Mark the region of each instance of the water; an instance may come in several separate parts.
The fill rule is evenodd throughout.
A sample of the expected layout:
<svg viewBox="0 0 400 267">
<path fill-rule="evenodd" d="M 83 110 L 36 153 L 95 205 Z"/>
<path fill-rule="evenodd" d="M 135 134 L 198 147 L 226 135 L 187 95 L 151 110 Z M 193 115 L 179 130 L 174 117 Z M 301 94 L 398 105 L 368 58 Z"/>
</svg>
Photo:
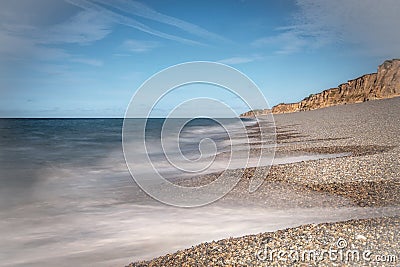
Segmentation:
<svg viewBox="0 0 400 267">
<path fill-rule="evenodd" d="M 121 137 L 122 119 L 5 119 L 0 121 L 0 231 L 2 240 L 0 244 L 0 261 L 2 266 L 68 266 L 72 265 L 87 266 L 123 266 L 133 260 L 146 259 L 188 247 L 203 242 L 234 236 L 275 230 L 305 223 L 331 221 L 373 215 L 377 210 L 359 209 L 353 207 L 325 209 L 318 207 L 307 209 L 295 207 L 289 209 L 279 209 L 266 207 L 216 203 L 204 207 L 192 209 L 175 208 L 158 203 L 141 191 L 131 178 L 122 153 Z M 200 137 L 210 137 L 219 151 L 243 146 L 247 139 L 236 135 L 233 147 L 226 143 L 227 132 L 217 125 L 205 120 L 192 121 L 181 133 L 181 151 L 187 158 L 196 159 L 202 155 L 197 145 Z M 172 178 L 183 173 L 174 172 L 163 163 L 164 158 L 156 148 L 150 148 L 149 155 L 164 174 Z M 157 145 L 163 120 L 151 120 L 146 130 L 149 143 Z M 319 155 L 300 156 L 296 158 L 280 159 L 281 163 L 315 158 Z M 224 122 L 229 125 L 230 134 L 235 135 L 235 123 Z M 255 123 L 251 121 L 245 121 L 248 126 Z M 213 156 L 204 154 L 205 159 Z"/>
</svg>

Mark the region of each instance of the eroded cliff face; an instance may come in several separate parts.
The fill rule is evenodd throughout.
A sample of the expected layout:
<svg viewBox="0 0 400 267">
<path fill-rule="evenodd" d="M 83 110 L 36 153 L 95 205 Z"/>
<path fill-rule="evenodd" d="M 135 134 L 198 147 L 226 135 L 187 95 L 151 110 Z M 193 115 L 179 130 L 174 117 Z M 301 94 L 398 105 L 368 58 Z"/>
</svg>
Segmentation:
<svg viewBox="0 0 400 267">
<path fill-rule="evenodd" d="M 377 99 L 389 98 L 393 97 L 400 96 L 400 59 L 394 59 L 392 60 L 388 60 L 379 66 L 377 73 L 367 74 L 355 79 L 350 80 L 346 83 L 340 85 L 336 88 L 332 88 L 310 96 L 297 103 L 284 104 L 284 103 L 276 105 L 272 109 L 272 113 L 276 114 L 283 113 L 287 113 L 310 110 L 337 105 L 362 102 Z"/>
<path fill-rule="evenodd" d="M 239 116 L 242 117 L 253 117 L 262 115 L 266 115 L 271 113 L 271 110 L 269 109 L 261 109 L 259 110 L 252 110 L 244 113 Z"/>
</svg>

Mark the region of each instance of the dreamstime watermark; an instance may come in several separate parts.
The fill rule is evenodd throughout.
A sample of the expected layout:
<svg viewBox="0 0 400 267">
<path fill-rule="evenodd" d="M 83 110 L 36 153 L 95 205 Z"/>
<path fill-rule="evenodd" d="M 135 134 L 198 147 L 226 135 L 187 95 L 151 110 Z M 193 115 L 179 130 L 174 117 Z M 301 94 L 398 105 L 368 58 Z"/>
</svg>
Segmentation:
<svg viewBox="0 0 400 267">
<path fill-rule="evenodd" d="M 192 109 L 190 117 L 186 120 L 180 120 L 180 126 L 174 118 L 185 118 L 189 106 L 217 107 L 230 117 L 236 119 L 236 125 L 240 125 L 239 129 L 235 128 L 235 133 L 248 138 L 246 126 L 233 108 L 223 101 L 208 97 L 190 98 L 171 108 L 163 123 L 160 139 L 160 143 L 149 141 L 147 127 L 152 113 L 161 99 L 176 89 L 191 84 L 206 84 L 215 86 L 226 90 L 244 102 L 250 111 L 260 107 L 268 108 L 269 106 L 264 96 L 257 86 L 243 73 L 233 68 L 223 64 L 212 62 L 188 62 L 167 68 L 154 75 L 142 84 L 131 99 L 125 114 L 123 126 L 122 138 L 125 161 L 134 180 L 149 196 L 159 201 L 170 205 L 182 207 L 192 207 L 201 206 L 217 200 L 226 194 L 238 183 L 242 176 L 239 170 L 248 166 L 251 151 L 249 145 L 245 146 L 239 151 L 232 149 L 233 145 L 230 134 L 231 124 L 227 124 L 215 116 L 212 109 Z M 180 172 L 195 174 L 201 174 L 215 163 L 215 156 L 219 152 L 214 140 L 205 136 L 198 142 L 198 149 L 202 155 L 197 159 L 188 159 L 181 150 L 180 142 L 182 129 L 195 118 L 206 118 L 215 122 L 225 130 L 229 138 L 229 156 L 225 161 L 224 171 L 215 180 L 208 184 L 194 187 L 186 187 L 178 185 L 165 178 L 149 153 L 158 143 L 165 157 L 165 162 Z M 265 143 L 267 138 L 270 146 L 266 148 L 261 147 L 254 165 L 254 158 L 252 167 L 257 167 L 249 184 L 249 191 L 254 192 L 262 183 L 265 175 L 273 161 L 275 150 L 275 129 L 272 114 L 268 114 L 261 119 L 273 126 L 266 132 L 265 127 L 259 127 L 259 143 Z M 238 169 L 238 173 L 232 177 L 226 173 L 227 169 Z M 255 116 L 255 121 L 260 122 L 259 117 Z M 247 156 L 243 156 L 243 151 L 247 152 Z M 211 154 L 215 155 L 213 157 L 205 157 Z M 262 170 L 257 166 L 263 166 Z"/>
<path fill-rule="evenodd" d="M 397 262 L 397 256 L 393 254 L 374 254 L 369 248 L 359 249 L 353 246 L 349 246 L 349 242 L 343 238 L 339 238 L 327 249 L 310 249 L 291 247 L 288 249 L 276 249 L 272 248 L 271 242 L 274 241 L 270 238 L 262 240 L 261 244 L 262 248 L 257 251 L 255 255 L 258 261 L 267 263 L 270 262 L 284 262 L 288 263 L 303 262 L 311 262 L 318 263 L 316 262 L 326 261 L 348 263 L 374 262 L 375 263 L 393 263 Z"/>
</svg>

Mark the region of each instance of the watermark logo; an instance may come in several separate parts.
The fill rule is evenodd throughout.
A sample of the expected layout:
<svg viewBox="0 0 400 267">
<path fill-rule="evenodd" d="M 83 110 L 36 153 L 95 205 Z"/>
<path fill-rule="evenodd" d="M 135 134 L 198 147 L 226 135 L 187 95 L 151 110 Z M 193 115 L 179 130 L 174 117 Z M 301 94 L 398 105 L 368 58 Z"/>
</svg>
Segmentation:
<svg viewBox="0 0 400 267">
<path fill-rule="evenodd" d="M 226 90 L 238 97 L 245 103 L 249 110 L 253 110 L 257 107 L 269 107 L 265 97 L 253 81 L 241 72 L 233 68 L 223 64 L 212 62 L 189 62 L 169 67 L 156 74 L 143 83 L 133 96 L 126 111 L 123 127 L 123 147 L 125 159 L 129 170 L 136 183 L 149 195 L 155 199 L 166 204 L 181 207 L 192 207 L 201 206 L 217 200 L 229 192 L 240 180 L 244 171 L 251 161 L 251 167 L 257 167 L 249 184 L 249 191 L 254 192 L 262 183 L 266 173 L 272 163 L 275 151 L 275 129 L 272 114 L 266 114 L 261 118 L 256 115 L 254 119 L 258 128 L 257 142 L 261 144 L 257 149 L 257 157 L 250 158 L 251 150 L 249 144 L 249 138 L 246 125 L 239 117 L 234 108 L 229 106 L 227 102 L 208 97 L 190 98 L 173 107 L 163 121 L 159 142 L 147 137 L 151 133 L 149 125 L 154 122 L 150 119 L 152 112 L 160 100 L 175 89 L 186 85 L 202 83 L 217 86 Z M 206 118 L 215 122 L 226 132 L 229 151 L 223 151 L 226 158 L 222 161 L 216 162 L 216 157 L 220 152 L 214 139 L 207 136 L 202 136 L 198 143 L 199 158 L 187 158 L 182 148 L 182 129 L 195 118 Z M 168 179 L 160 169 L 165 166 L 155 161 L 152 152 L 156 151 L 156 146 L 162 150 L 164 163 L 181 173 L 204 174 L 208 170 L 219 170 L 217 178 L 208 184 L 199 186 L 181 186 Z M 211 109 L 192 109 L 190 118 L 178 120 L 173 118 L 187 118 L 187 106 L 203 106 L 218 107 L 236 121 L 227 123 L 214 115 Z M 235 125 L 235 134 L 247 138 L 247 142 L 238 150 L 234 149 L 231 133 Z M 233 177 L 226 172 L 230 169 L 238 169 Z M 225 163 L 221 170 L 216 167 L 221 167 L 221 162 Z M 269 147 L 263 147 L 263 143 L 268 143 Z M 262 127 L 261 124 L 271 127 Z M 262 170 L 257 166 L 263 166 Z"/>
<path fill-rule="evenodd" d="M 315 263 L 325 261 L 347 263 L 376 262 L 374 263 L 380 262 L 393 263 L 397 261 L 397 255 L 385 253 L 381 254 L 375 254 L 369 249 L 367 247 L 363 248 L 358 248 L 353 245 L 350 246 L 348 240 L 339 236 L 327 249 L 317 248 L 319 249 L 313 249 L 301 247 L 291 247 L 287 249 L 277 249 L 273 247 L 273 238 L 265 238 L 261 243 L 261 248 L 254 254 L 258 261 L 266 263 L 277 262 L 293 263 L 304 262 L 311 262 Z"/>
</svg>

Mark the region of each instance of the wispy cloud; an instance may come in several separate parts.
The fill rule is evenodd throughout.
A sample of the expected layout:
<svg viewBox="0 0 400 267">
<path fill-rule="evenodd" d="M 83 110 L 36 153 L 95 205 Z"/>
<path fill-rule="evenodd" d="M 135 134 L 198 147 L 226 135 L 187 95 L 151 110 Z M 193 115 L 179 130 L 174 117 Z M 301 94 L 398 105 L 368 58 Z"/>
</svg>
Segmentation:
<svg viewBox="0 0 400 267">
<path fill-rule="evenodd" d="M 230 65 L 233 65 L 247 63 L 256 61 L 264 59 L 262 58 L 264 57 L 257 55 L 253 55 L 255 56 L 240 56 L 227 58 L 219 60 L 217 62 Z"/>
<path fill-rule="evenodd" d="M 101 0 L 93 0 L 96 2 L 119 10 L 127 13 L 145 18 L 176 27 L 188 33 L 201 37 L 205 39 L 214 39 L 220 41 L 227 41 L 225 38 L 219 35 L 202 28 L 196 25 L 179 19 L 174 17 L 163 14 L 153 9 L 146 5 L 136 1 L 118 0 L 111 1 Z"/>
<path fill-rule="evenodd" d="M 88 11 L 80 11 L 65 21 L 52 25 L 26 25 L 27 22 L 22 20 L 18 22 L 5 20 L 0 19 L 0 40 L 2 44 L 0 47 L 0 52 L 2 59 L 25 60 L 35 59 L 44 61 L 48 60 L 75 59 L 75 57 L 58 45 L 67 44 L 80 44 L 78 45 L 88 44 L 102 39 L 111 33 L 112 26 L 110 20 L 94 12 Z"/>
<path fill-rule="evenodd" d="M 43 60 L 57 60 L 64 59 L 70 56 L 64 49 L 53 47 L 42 46 L 39 38 L 36 37 L 35 39 L 26 36 L 24 31 L 18 32 L 10 32 L 7 27 L 3 27 L 0 31 L 0 57 L 2 61 L 7 60 L 13 60 L 24 61 L 29 60 L 33 58 Z"/>
<path fill-rule="evenodd" d="M 210 40 L 222 40 L 223 38 L 196 25 L 161 13 L 147 6 L 136 1 L 132 2 L 121 0 L 110 2 L 98 0 L 66 0 L 61 2 L 38 1 L 35 5 L 23 3 L 5 3 L 0 11 L 0 55 L 3 60 L 30 60 L 34 58 L 40 60 L 55 60 L 66 59 L 72 61 L 97 66 L 101 64 L 99 60 L 78 59 L 63 45 L 70 44 L 87 45 L 102 40 L 111 34 L 116 25 L 123 25 L 165 39 L 193 45 L 203 45 Z M 136 20 L 135 17 L 147 18 L 174 27 L 192 35 L 193 39 L 162 30 L 158 30 Z M 124 45 L 131 52 L 143 52 L 148 51 L 158 46 L 157 42 L 130 40 Z M 55 20 L 51 14 L 52 10 L 64 10 L 69 8 L 72 15 L 64 20 Z M 20 16 L 20 14 L 28 12 L 32 7 L 35 12 L 29 16 Z M 51 21 L 46 17 L 52 17 Z"/>
<path fill-rule="evenodd" d="M 108 35 L 112 32 L 112 21 L 108 18 L 95 11 L 88 10 L 79 12 L 64 22 L 45 29 L 38 29 L 34 37 L 39 38 L 38 43 L 49 44 L 66 43 L 85 44 L 104 39 Z"/>
<path fill-rule="evenodd" d="M 162 38 L 170 40 L 178 41 L 184 43 L 201 45 L 203 43 L 196 41 L 192 40 L 178 36 L 154 29 L 153 28 L 142 23 L 130 17 L 121 14 L 116 12 L 111 9 L 108 9 L 100 5 L 90 1 L 84 0 L 64 0 L 71 4 L 91 12 L 98 12 L 102 16 L 106 17 L 111 20 L 115 23 L 127 26 L 147 33 Z M 113 6 L 116 10 L 117 6 Z M 118 8 L 119 9 L 123 8 Z"/>
<path fill-rule="evenodd" d="M 149 41 L 131 40 L 125 40 L 121 46 L 122 50 L 123 49 L 130 52 L 134 52 L 138 53 L 145 52 L 149 51 L 159 46 L 160 44 L 157 42 L 153 41 Z"/>
<path fill-rule="evenodd" d="M 76 58 L 71 58 L 70 61 L 73 62 L 85 64 L 87 65 L 99 67 L 103 65 L 103 62 L 101 60 L 86 58 L 80 58 L 74 57 Z"/>
<path fill-rule="evenodd" d="M 349 44 L 357 47 L 357 52 L 363 51 L 367 54 L 381 56 L 396 56 L 400 54 L 400 35 L 394 32 L 400 25 L 400 20 L 397 18 L 400 13 L 400 2 L 396 0 L 389 0 L 381 1 L 367 0 L 363 1 L 353 0 L 322 1 L 316 0 L 297 0 L 298 11 L 293 16 L 292 23 L 287 26 L 278 28 L 278 35 L 261 38 L 253 42 L 253 46 L 267 46 L 275 44 L 281 46 L 275 50 L 278 53 L 293 53 L 301 51 L 305 49 L 314 49 L 334 44 L 340 43 Z"/>
<path fill-rule="evenodd" d="M 395 32 L 400 27 L 399 13 L 400 15 L 400 2 L 396 0 L 388 0 L 380 1 L 366 0 L 362 1 L 352 0 L 323 1 L 309 0 L 299 0 L 297 4 L 301 8 L 296 18 L 298 29 L 303 31 L 310 30 L 315 33 L 319 41 L 324 42 L 327 40 L 331 42 L 344 42 L 349 43 L 357 47 L 357 50 L 363 50 L 367 53 L 381 56 L 400 55 L 400 35 Z"/>
<path fill-rule="evenodd" d="M 310 45 L 310 41 L 308 38 L 304 37 L 300 34 L 298 32 L 289 30 L 290 31 L 285 31 L 278 34 L 279 35 L 265 37 L 256 40 L 251 44 L 255 47 L 275 47 L 275 54 L 291 54 L 297 52 Z"/>
<path fill-rule="evenodd" d="M 0 50 L 0 54 L 3 60 L 16 60 L 21 61 L 33 59 L 43 61 L 57 61 L 62 60 L 94 66 L 100 66 L 103 64 L 101 60 L 87 58 L 71 54 L 64 49 L 60 48 L 46 46 L 51 43 L 56 39 L 49 42 L 47 42 L 39 36 L 35 36 L 35 39 L 5 34 L 0 31 L 0 39 L 2 43 Z M 90 38 L 82 36 L 84 37 L 75 39 L 76 43 L 86 43 Z"/>
</svg>

